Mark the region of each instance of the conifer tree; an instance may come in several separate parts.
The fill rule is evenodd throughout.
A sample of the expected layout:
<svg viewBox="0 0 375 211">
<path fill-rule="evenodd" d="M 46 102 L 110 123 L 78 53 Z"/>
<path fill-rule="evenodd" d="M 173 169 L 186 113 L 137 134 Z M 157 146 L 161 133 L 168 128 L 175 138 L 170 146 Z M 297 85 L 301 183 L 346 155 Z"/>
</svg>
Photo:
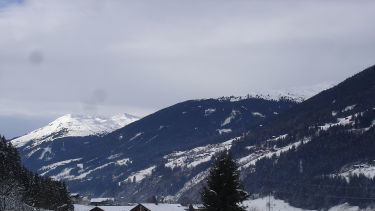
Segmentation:
<svg viewBox="0 0 375 211">
<path fill-rule="evenodd" d="M 239 177 L 239 171 L 237 170 L 237 166 L 228 152 L 224 152 L 220 156 L 211 169 L 206 185 L 203 189 L 201 193 L 202 200 L 204 205 L 208 211 L 241 211 L 246 209 L 239 204 L 250 196 L 243 190 L 243 186 L 240 182 Z"/>
</svg>

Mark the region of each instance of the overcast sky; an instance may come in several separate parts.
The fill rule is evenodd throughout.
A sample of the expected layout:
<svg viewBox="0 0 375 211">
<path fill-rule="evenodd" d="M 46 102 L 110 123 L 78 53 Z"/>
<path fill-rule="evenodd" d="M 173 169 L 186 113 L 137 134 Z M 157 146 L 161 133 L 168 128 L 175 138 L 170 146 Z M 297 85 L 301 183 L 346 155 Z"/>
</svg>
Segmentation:
<svg viewBox="0 0 375 211">
<path fill-rule="evenodd" d="M 194 0 L 185 1 L 167 0 L 132 1 L 118 0 L 32 0 L 20 1 L 0 0 L 0 116 L 45 119 L 51 119 L 66 113 L 84 113 L 107 114 L 123 112 L 143 116 L 164 107 L 189 99 L 216 97 L 227 95 L 245 95 L 250 92 L 284 89 L 291 87 L 307 86 L 329 82 L 338 82 L 375 63 L 375 1 L 346 1 L 342 0 L 332 1 L 296 1 Z"/>
</svg>

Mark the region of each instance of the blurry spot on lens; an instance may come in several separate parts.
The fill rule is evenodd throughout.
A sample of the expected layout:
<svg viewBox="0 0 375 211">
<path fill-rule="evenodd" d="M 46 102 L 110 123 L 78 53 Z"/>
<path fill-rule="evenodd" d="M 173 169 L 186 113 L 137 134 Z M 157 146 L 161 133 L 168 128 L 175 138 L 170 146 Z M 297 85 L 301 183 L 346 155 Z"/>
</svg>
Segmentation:
<svg viewBox="0 0 375 211">
<path fill-rule="evenodd" d="M 32 65 L 41 65 L 39 64 L 43 63 L 44 57 L 43 53 L 41 51 L 35 50 L 31 52 L 30 52 L 29 56 L 29 60 Z"/>
<path fill-rule="evenodd" d="M 96 103 L 101 103 L 105 101 L 107 97 L 107 92 L 103 89 L 97 89 L 93 92 L 92 101 Z"/>
</svg>

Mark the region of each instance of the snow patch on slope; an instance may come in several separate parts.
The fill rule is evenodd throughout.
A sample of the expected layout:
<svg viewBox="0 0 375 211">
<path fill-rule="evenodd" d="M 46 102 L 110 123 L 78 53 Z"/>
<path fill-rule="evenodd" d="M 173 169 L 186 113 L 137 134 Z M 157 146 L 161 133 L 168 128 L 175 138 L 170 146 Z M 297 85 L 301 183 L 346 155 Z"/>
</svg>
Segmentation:
<svg viewBox="0 0 375 211">
<path fill-rule="evenodd" d="M 233 110 L 232 111 L 229 117 L 226 118 L 221 125 L 222 127 L 226 125 L 231 123 L 231 122 L 236 116 L 239 112 L 240 111 Z"/>
<path fill-rule="evenodd" d="M 366 163 L 367 164 L 356 164 L 342 170 L 340 173 L 332 175 L 333 177 L 339 176 L 345 178 L 348 182 L 350 176 L 359 175 L 363 175 L 368 178 L 372 179 L 375 178 L 375 164 L 374 165 Z M 375 163 L 375 161 L 373 161 L 374 163 Z"/>
<path fill-rule="evenodd" d="M 229 133 L 233 131 L 230 129 L 217 129 L 217 130 L 220 135 L 225 133 Z"/>
<path fill-rule="evenodd" d="M 148 176 L 150 176 L 155 168 L 156 168 L 156 166 L 152 166 L 146 169 L 142 170 L 141 170 L 130 175 L 125 181 L 133 181 L 134 176 L 135 178 L 136 183 L 139 183 Z"/>
<path fill-rule="evenodd" d="M 265 118 L 265 115 L 262 114 L 258 112 L 252 112 L 252 115 L 254 116 L 258 116 L 264 118 Z"/>
<path fill-rule="evenodd" d="M 348 106 L 342 110 L 342 112 L 346 112 L 352 110 L 356 107 L 356 104 Z"/>
<path fill-rule="evenodd" d="M 206 109 L 205 112 L 205 116 L 208 116 L 215 112 L 217 110 L 214 108 L 208 108 L 210 109 Z"/>
<path fill-rule="evenodd" d="M 125 159 L 118 160 L 116 161 L 116 165 L 123 166 L 125 166 L 133 162 L 128 158 L 123 158 Z"/>
<path fill-rule="evenodd" d="M 336 126 L 340 126 L 353 125 L 354 123 L 353 119 L 352 121 L 353 116 L 351 115 L 349 116 L 348 116 L 344 118 L 338 118 L 336 123 L 326 123 L 325 125 L 321 126 L 319 126 L 320 129 L 324 131 L 325 131 L 331 128 L 332 127 Z"/>
<path fill-rule="evenodd" d="M 41 173 L 42 177 L 43 176 L 52 170 L 56 169 L 57 167 L 66 165 L 72 162 L 80 161 L 83 158 L 78 158 L 74 159 L 71 159 L 58 162 L 45 166 L 42 167 L 38 170 L 44 173 Z"/>
<path fill-rule="evenodd" d="M 239 162 L 240 168 L 238 169 L 250 168 L 248 167 L 253 166 L 257 163 L 256 162 L 264 158 L 272 158 L 270 157 L 275 156 L 279 157 L 281 153 L 285 152 L 293 148 L 293 147 L 297 148 L 301 145 L 301 141 L 305 144 L 311 141 L 311 138 L 307 137 L 306 137 L 300 141 L 293 143 L 283 147 L 277 148 L 275 147 L 271 149 L 261 149 L 237 160 L 238 164 Z"/>
<path fill-rule="evenodd" d="M 46 158 L 45 158 L 46 153 L 47 155 L 47 152 L 50 156 L 52 153 L 52 149 L 51 147 L 47 147 L 45 148 L 44 148 L 42 153 L 41 154 L 39 158 L 39 160 L 43 160 L 44 158 L 46 159 L 46 160 L 50 160 L 52 158 L 48 156 Z"/>
<path fill-rule="evenodd" d="M 128 140 L 131 141 L 132 141 L 136 139 L 144 133 L 140 132 L 138 133 Z"/>
<path fill-rule="evenodd" d="M 268 142 L 275 142 L 279 140 L 285 139 L 288 135 L 289 134 L 283 134 L 285 135 L 281 135 L 277 137 L 273 136 L 271 139 L 265 140 Z"/>
<path fill-rule="evenodd" d="M 123 166 L 125 166 L 131 164 L 132 162 L 129 158 L 126 158 L 107 163 L 104 164 L 92 169 L 90 169 L 90 167 L 83 169 L 83 165 L 82 163 L 78 164 L 74 167 L 71 167 L 65 168 L 59 173 L 55 175 L 52 175 L 51 177 L 58 180 L 66 180 L 68 181 L 85 179 L 88 176 L 94 172 L 108 167 L 112 165 Z M 58 162 L 54 164 L 50 164 L 52 165 L 52 167 L 56 166 L 55 168 L 59 166 L 67 165 L 71 162 L 81 160 L 79 159 L 72 159 L 74 160 L 70 160 Z M 71 171 L 77 169 L 78 169 L 78 175 L 71 174 Z M 48 173 L 49 172 L 45 172 L 44 174 Z M 49 170 L 50 171 L 53 169 Z"/>
<path fill-rule="evenodd" d="M 200 164 L 207 162 L 211 160 L 212 156 L 225 150 L 229 150 L 231 148 L 233 141 L 239 140 L 238 136 L 237 138 L 235 138 L 219 144 L 214 144 L 201 147 L 198 147 L 190 150 L 184 151 L 180 151 L 164 156 L 164 159 L 168 160 L 167 161 L 166 165 L 164 166 L 172 169 L 176 167 L 189 168 L 193 168 Z"/>
<path fill-rule="evenodd" d="M 278 199 L 275 199 L 272 195 L 270 198 L 266 197 L 252 200 L 248 200 L 243 203 L 243 205 L 247 206 L 246 210 L 250 211 L 251 210 L 255 210 L 260 211 L 265 210 L 286 211 L 317 211 L 315 210 L 310 210 L 298 208 L 294 207 L 282 200 Z M 359 207 L 355 206 L 350 206 L 349 204 L 345 203 L 330 208 L 326 211 L 369 211 L 374 209 L 369 208 L 365 209 L 360 209 Z M 269 201 L 271 202 L 269 205 Z"/>
</svg>

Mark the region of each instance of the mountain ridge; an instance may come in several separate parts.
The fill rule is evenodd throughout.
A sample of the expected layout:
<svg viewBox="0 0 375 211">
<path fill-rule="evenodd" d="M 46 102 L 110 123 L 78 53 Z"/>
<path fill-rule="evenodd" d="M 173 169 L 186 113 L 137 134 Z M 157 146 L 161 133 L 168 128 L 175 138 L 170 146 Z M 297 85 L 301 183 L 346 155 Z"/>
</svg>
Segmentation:
<svg viewBox="0 0 375 211">
<path fill-rule="evenodd" d="M 260 98 L 243 98 L 233 97 L 185 101 L 163 109 L 126 126 L 103 136 L 77 137 L 59 138 L 50 143 L 42 143 L 40 152 L 27 156 L 34 150 L 31 146 L 21 147 L 26 164 L 39 173 L 66 181 L 72 191 L 81 193 L 88 196 L 106 196 L 113 195 L 122 196 L 125 201 L 143 201 L 155 194 L 164 201 L 195 202 L 199 201 L 199 191 L 206 177 L 213 158 L 224 150 L 231 150 L 242 172 L 241 176 L 247 189 L 262 195 L 275 190 L 276 197 L 284 199 L 298 207 L 313 208 L 319 207 L 318 202 L 323 199 L 311 197 L 305 202 L 298 196 L 283 194 L 281 186 L 269 186 L 267 180 L 280 181 L 280 184 L 293 178 L 302 184 L 304 178 L 307 185 L 317 185 L 313 182 L 325 182 L 335 184 L 340 188 L 346 187 L 344 182 L 339 179 L 308 179 L 326 175 L 345 174 L 339 170 L 345 166 L 349 167 L 348 172 L 357 172 L 352 163 L 364 164 L 358 157 L 348 156 L 344 159 L 335 153 L 334 148 L 351 150 L 338 140 L 346 136 L 348 143 L 353 144 L 358 140 L 362 140 L 364 146 L 370 146 L 368 140 L 373 137 L 375 100 L 374 67 L 370 67 L 334 87 L 324 91 L 301 103 L 297 103 L 286 98 L 279 101 Z M 312 148 L 331 153 L 322 157 L 329 160 L 325 163 Z M 323 207 L 327 207 L 339 203 L 335 200 L 327 200 Z M 368 148 L 364 159 L 370 158 L 372 147 Z M 51 159 L 39 159 L 44 151 Z M 317 164 L 308 159 L 307 155 L 314 156 Z M 321 189 L 316 191 L 323 196 L 328 193 Z M 355 181 L 368 182 L 365 177 Z M 307 165 L 301 172 L 299 165 Z M 354 134 L 347 135 L 348 130 Z M 304 164 L 298 164 L 300 159 Z M 68 150 L 62 152 L 63 147 Z M 372 168 L 372 163 L 367 164 Z"/>
<path fill-rule="evenodd" d="M 138 120 L 139 118 L 135 116 L 124 113 L 108 117 L 89 115 L 67 114 L 62 116 L 51 122 L 47 125 L 43 127 L 30 132 L 23 136 L 18 137 L 10 141 L 16 147 L 21 147 L 31 141 L 37 142 L 40 141 L 52 141 L 58 138 L 79 136 L 102 135 L 113 131 L 133 122 Z"/>
</svg>

